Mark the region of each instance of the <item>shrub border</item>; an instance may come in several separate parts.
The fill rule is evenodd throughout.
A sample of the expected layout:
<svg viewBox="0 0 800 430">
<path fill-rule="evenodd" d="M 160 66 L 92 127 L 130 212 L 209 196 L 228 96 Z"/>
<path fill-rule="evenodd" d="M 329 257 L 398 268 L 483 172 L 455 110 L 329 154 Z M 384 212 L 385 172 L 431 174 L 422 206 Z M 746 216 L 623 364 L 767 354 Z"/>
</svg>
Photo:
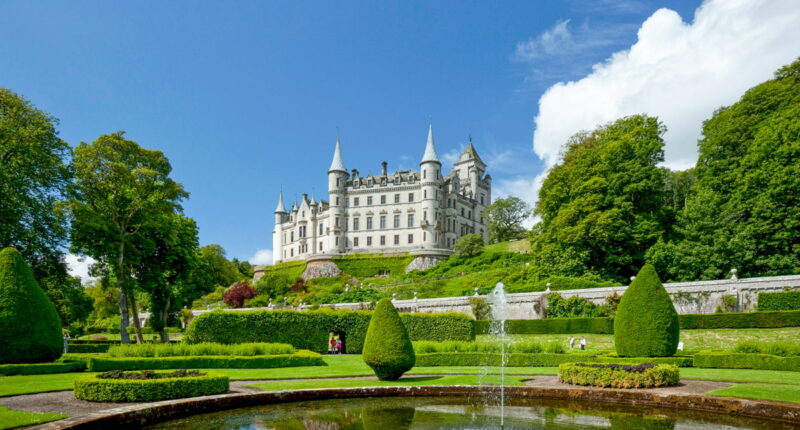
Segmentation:
<svg viewBox="0 0 800 430">
<path fill-rule="evenodd" d="M 10 364 L 0 365 L 0 375 L 5 375 L 7 376 L 14 375 L 52 374 L 74 372 L 80 372 L 86 369 L 86 366 L 84 362 L 71 362 L 55 363 L 19 364 Z"/>
<path fill-rule="evenodd" d="M 766 354 L 750 353 L 716 352 L 714 351 L 701 351 L 694 356 L 695 367 L 731 369 L 781 370 L 784 371 L 800 371 L 800 356 L 788 357 L 784 357 Z"/>
<path fill-rule="evenodd" d="M 558 378 L 560 382 L 576 385 L 606 388 L 651 388 L 678 385 L 680 378 L 678 367 L 670 364 L 657 364 L 653 367 L 640 372 L 629 371 L 621 368 L 601 367 L 584 366 L 583 363 L 564 363 L 559 365 L 558 372 Z M 663 379 L 665 384 L 658 383 L 659 379 Z M 609 365 L 622 363 L 605 363 Z"/>
<path fill-rule="evenodd" d="M 649 362 L 674 365 L 680 367 L 693 367 L 693 361 L 692 357 L 665 357 L 621 358 L 606 356 L 575 354 L 562 354 L 540 353 L 534 354 L 519 353 L 507 355 L 506 367 L 551 367 L 566 363 L 586 362 L 601 363 L 637 364 Z M 497 353 L 429 353 L 416 355 L 416 367 L 455 366 L 499 366 L 501 362 L 501 355 Z"/>
<path fill-rule="evenodd" d="M 260 368 L 298 367 L 305 366 L 322 366 L 326 365 L 321 355 L 314 352 L 301 350 L 293 354 L 286 354 L 242 357 L 234 356 L 186 356 L 164 357 L 124 357 L 116 358 L 92 357 L 87 359 L 87 369 L 92 372 L 114 370 L 144 370 L 167 369 L 196 368 L 237 368 L 241 369 Z"/>
<path fill-rule="evenodd" d="M 75 378 L 73 395 L 78 399 L 96 402 L 144 402 L 220 394 L 228 392 L 229 386 L 229 379 L 226 375 L 211 373 L 200 376 L 141 380 L 127 379 L 106 379 L 100 378 L 96 375 L 82 375 Z"/>
</svg>

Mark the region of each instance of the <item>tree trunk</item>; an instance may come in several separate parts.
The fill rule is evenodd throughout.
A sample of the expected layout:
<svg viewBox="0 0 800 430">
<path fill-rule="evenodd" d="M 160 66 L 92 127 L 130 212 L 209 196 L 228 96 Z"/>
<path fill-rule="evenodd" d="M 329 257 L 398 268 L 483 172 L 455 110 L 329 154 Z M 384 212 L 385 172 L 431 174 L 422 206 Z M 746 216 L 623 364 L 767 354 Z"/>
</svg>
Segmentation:
<svg viewBox="0 0 800 430">
<path fill-rule="evenodd" d="M 133 316 L 134 328 L 136 336 L 137 343 L 142 344 L 144 343 L 144 339 L 141 330 L 141 325 L 138 313 L 138 308 L 136 304 L 135 298 L 131 292 L 129 300 Z"/>
<path fill-rule="evenodd" d="M 123 268 L 124 260 L 124 241 L 120 241 L 119 248 L 119 252 L 116 265 L 114 269 L 117 285 L 119 292 L 120 326 L 120 331 L 121 343 L 126 344 L 131 343 L 127 332 L 128 322 L 128 307 L 126 298 L 125 277 Z"/>
<path fill-rule="evenodd" d="M 167 297 L 165 305 L 159 318 L 161 318 L 161 328 L 160 335 L 162 343 L 169 343 L 169 337 L 166 330 L 168 316 L 169 312 L 169 308 L 171 303 L 171 297 Z"/>
</svg>

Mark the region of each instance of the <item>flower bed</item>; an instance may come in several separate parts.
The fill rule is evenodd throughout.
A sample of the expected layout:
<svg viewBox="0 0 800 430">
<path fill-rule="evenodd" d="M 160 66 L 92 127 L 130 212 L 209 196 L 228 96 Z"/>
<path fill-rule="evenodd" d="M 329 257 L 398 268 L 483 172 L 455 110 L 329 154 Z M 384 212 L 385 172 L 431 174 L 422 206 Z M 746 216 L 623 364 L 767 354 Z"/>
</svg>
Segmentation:
<svg viewBox="0 0 800 430">
<path fill-rule="evenodd" d="M 677 385 L 680 379 L 678 369 L 675 365 L 648 363 L 635 365 L 613 364 L 577 363 L 567 363 L 559 365 L 558 375 L 561 382 L 577 385 L 618 388 L 648 388 Z"/>
<path fill-rule="evenodd" d="M 229 378 L 224 375 L 192 371 L 180 370 L 173 372 L 128 372 L 114 371 L 93 375 L 83 375 L 75 378 L 74 387 L 74 396 L 79 399 L 97 402 L 143 402 L 209 395 L 227 393 L 229 386 Z"/>
</svg>

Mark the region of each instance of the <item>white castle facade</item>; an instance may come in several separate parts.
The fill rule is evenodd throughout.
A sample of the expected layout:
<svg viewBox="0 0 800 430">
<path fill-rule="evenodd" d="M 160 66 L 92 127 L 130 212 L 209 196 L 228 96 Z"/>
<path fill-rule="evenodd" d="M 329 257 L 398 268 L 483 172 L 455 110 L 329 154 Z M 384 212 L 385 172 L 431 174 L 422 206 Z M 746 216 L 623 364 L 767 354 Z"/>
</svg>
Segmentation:
<svg viewBox="0 0 800 430">
<path fill-rule="evenodd" d="M 306 194 L 287 211 L 281 192 L 275 214 L 275 226 L 273 233 L 274 263 L 303 259 L 323 258 L 354 253 L 378 253 L 387 254 L 408 253 L 422 255 L 449 255 L 459 237 L 475 232 L 487 239 L 486 227 L 482 216 L 483 208 L 491 203 L 491 178 L 471 142 L 455 163 L 451 172 L 444 176 L 434 143 L 432 127 L 429 127 L 428 136 L 419 171 L 409 170 L 387 173 L 387 163 L 383 161 L 381 174 L 361 177 L 356 169 L 348 172 L 343 161 L 340 142 L 337 137 L 333 160 L 328 173 L 328 187 L 329 201 L 317 201 Z"/>
</svg>

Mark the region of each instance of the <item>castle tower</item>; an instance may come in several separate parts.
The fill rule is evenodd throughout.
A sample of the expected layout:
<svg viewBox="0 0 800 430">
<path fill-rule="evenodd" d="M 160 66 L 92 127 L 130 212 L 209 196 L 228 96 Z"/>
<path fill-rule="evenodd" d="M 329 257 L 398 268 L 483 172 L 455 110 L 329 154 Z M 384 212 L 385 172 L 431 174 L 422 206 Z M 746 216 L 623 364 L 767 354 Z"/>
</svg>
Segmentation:
<svg viewBox="0 0 800 430">
<path fill-rule="evenodd" d="M 347 199 L 346 184 L 348 178 L 348 174 L 342 158 L 340 141 L 338 135 L 337 136 L 333 159 L 328 172 L 328 190 L 330 202 L 331 220 L 332 221 L 331 228 L 332 233 L 329 237 L 330 242 L 326 248 L 340 252 L 344 252 L 345 248 L 345 241 L 346 221 L 345 211 Z"/>
<path fill-rule="evenodd" d="M 422 196 L 422 207 L 421 225 L 423 232 L 422 244 L 424 248 L 440 248 L 439 243 L 439 232 L 440 220 L 436 218 L 439 214 L 440 197 L 439 193 L 442 187 L 443 179 L 441 172 L 441 163 L 436 152 L 432 129 L 432 124 L 429 124 L 428 136 L 424 154 L 420 163 L 420 168 Z"/>
<path fill-rule="evenodd" d="M 274 255 L 274 263 L 279 263 L 282 259 L 282 255 L 281 251 L 283 248 L 282 237 L 283 239 L 283 229 L 282 225 L 285 221 L 287 216 L 286 210 L 284 206 L 282 190 L 279 195 L 279 200 L 274 213 L 275 227 L 273 231 L 273 250 L 275 250 Z"/>
</svg>

